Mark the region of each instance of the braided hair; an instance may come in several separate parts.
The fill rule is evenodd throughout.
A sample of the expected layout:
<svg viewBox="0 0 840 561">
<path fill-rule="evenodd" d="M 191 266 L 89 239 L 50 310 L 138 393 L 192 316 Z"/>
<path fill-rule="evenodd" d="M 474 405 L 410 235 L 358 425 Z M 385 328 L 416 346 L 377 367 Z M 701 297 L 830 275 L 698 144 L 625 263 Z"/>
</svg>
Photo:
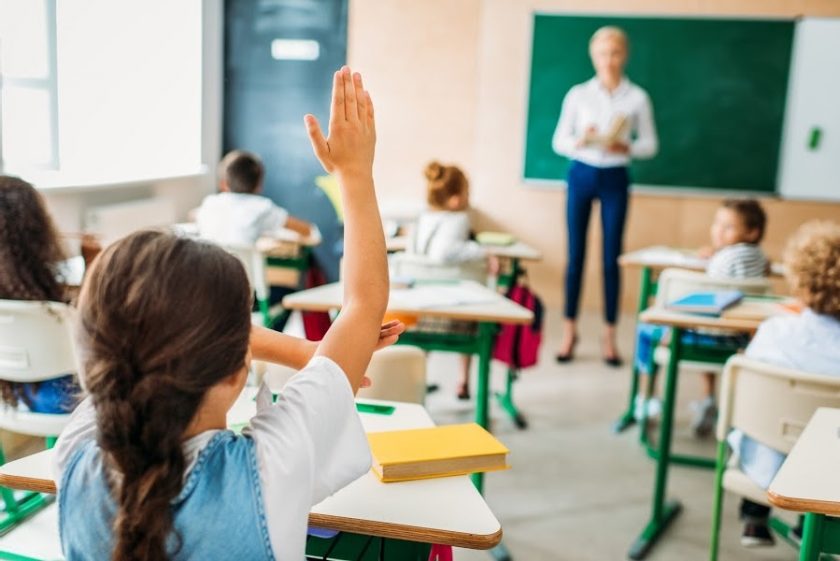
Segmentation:
<svg viewBox="0 0 840 561">
<path fill-rule="evenodd" d="M 181 490 L 186 461 L 182 451 L 184 436 L 209 389 L 245 368 L 250 330 L 251 293 L 245 271 L 237 259 L 215 245 L 154 231 L 136 232 L 110 246 L 97 259 L 84 284 L 79 303 L 79 343 L 84 384 L 91 396 L 96 411 L 98 444 L 103 453 L 110 489 L 118 508 L 113 525 L 115 540 L 112 560 L 143 561 L 167 559 L 180 549 L 180 536 L 169 542 L 173 527 L 171 502 Z"/>
</svg>

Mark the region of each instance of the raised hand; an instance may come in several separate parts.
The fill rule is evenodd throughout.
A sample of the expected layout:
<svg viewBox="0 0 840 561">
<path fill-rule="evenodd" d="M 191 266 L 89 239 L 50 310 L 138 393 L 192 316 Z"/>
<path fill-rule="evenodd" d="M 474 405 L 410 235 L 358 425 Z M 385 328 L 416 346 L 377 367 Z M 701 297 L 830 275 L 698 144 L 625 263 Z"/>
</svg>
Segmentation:
<svg viewBox="0 0 840 561">
<path fill-rule="evenodd" d="M 348 66 L 344 66 L 334 74 L 333 90 L 328 135 L 325 137 L 318 121 L 313 115 L 307 114 L 304 118 L 314 153 L 328 173 L 334 173 L 338 175 L 357 174 L 371 175 L 376 137 L 373 105 L 369 93 L 364 90 L 361 74 L 352 73 Z"/>
</svg>

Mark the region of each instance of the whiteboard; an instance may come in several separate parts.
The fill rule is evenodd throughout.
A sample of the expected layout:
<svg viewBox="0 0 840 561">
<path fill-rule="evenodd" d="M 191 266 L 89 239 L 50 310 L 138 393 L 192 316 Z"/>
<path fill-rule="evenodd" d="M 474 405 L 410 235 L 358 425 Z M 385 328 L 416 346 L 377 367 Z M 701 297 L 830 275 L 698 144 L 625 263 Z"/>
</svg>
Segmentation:
<svg viewBox="0 0 840 561">
<path fill-rule="evenodd" d="M 778 181 L 780 194 L 783 198 L 840 201 L 840 19 L 806 18 L 797 23 L 795 32 L 782 146 L 782 155 Z"/>
</svg>

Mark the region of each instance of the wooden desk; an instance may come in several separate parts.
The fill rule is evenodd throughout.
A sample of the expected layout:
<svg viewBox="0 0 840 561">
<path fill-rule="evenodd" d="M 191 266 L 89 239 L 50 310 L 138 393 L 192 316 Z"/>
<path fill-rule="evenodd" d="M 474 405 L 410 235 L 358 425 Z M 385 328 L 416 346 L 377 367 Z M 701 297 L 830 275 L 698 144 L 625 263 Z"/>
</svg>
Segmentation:
<svg viewBox="0 0 840 561">
<path fill-rule="evenodd" d="M 499 324 L 527 324 L 533 321 L 533 315 L 531 311 L 509 300 L 491 289 L 472 281 L 454 281 L 450 282 L 418 282 L 416 289 L 392 290 L 387 310 L 390 313 L 417 316 L 425 316 L 478 322 L 478 336 L 453 333 L 440 333 L 408 331 L 400 337 L 400 343 L 414 345 L 432 351 L 444 351 L 479 355 L 478 382 L 476 397 L 476 422 L 485 428 L 489 428 L 489 416 L 488 411 L 490 366 L 493 338 Z M 287 309 L 313 311 L 328 311 L 341 309 L 343 290 L 341 283 L 333 283 L 291 294 L 283 299 L 283 306 Z M 429 288 L 460 287 L 483 301 L 474 303 L 431 306 L 425 296 Z M 476 474 L 473 481 L 482 489 L 483 474 Z"/>
<path fill-rule="evenodd" d="M 501 526 L 477 490 L 466 476 L 453 477 L 397 483 L 382 483 L 371 471 L 312 508 L 309 521 L 311 525 L 322 528 L 384 538 L 433 544 L 442 544 L 475 549 L 490 549 L 500 542 L 502 531 Z M 12 488 L 56 493 L 51 470 L 53 451 L 47 450 L 0 466 L 0 485 Z M 359 413 L 366 432 L 428 427 L 434 424 L 424 407 L 415 404 L 370 400 L 357 400 L 361 403 L 393 405 L 396 409 L 392 415 Z M 256 389 L 247 387 L 227 416 L 231 426 L 247 421 L 257 410 L 253 399 Z"/>
<path fill-rule="evenodd" d="M 774 505 L 784 509 L 806 513 L 799 560 L 804 561 L 818 561 L 821 553 L 840 553 L 840 518 L 840 488 L 840 413 L 840 409 L 820 408 L 815 412 L 768 489 L 768 499 Z"/>
<path fill-rule="evenodd" d="M 748 334 L 753 334 L 763 320 L 775 314 L 789 313 L 775 300 L 758 297 L 746 297 L 742 303 L 731 308 L 721 317 L 712 317 L 676 312 L 657 307 L 649 308 L 640 314 L 640 321 L 670 327 L 672 331 L 670 337 L 670 354 L 663 393 L 658 448 L 648 447 L 648 454 L 657 462 L 651 516 L 642 532 L 631 547 L 629 554 L 631 559 L 643 559 L 683 508 L 678 500 L 666 501 L 667 479 L 670 464 L 677 463 L 709 468 L 714 468 L 715 459 L 671 454 L 671 447 L 674 411 L 678 377 L 678 365 L 681 360 L 691 358 L 683 355 L 682 337 L 686 329 L 720 329 Z M 724 349 L 716 352 L 718 361 L 723 363 L 737 349 Z"/>
<path fill-rule="evenodd" d="M 709 259 L 700 257 L 695 250 L 665 246 L 651 246 L 623 254 L 619 258 L 619 265 L 626 269 L 638 269 L 640 273 L 640 290 L 637 311 L 637 315 L 646 309 L 657 292 L 657 281 L 658 273 L 667 268 L 679 268 L 698 271 L 705 271 Z M 630 389 L 628 399 L 627 408 L 615 422 L 613 426 L 615 433 L 621 433 L 635 422 L 635 397 L 638 392 L 638 372 L 634 365 L 632 369 Z M 771 277 L 783 277 L 783 267 L 781 263 L 771 263 Z"/>
</svg>

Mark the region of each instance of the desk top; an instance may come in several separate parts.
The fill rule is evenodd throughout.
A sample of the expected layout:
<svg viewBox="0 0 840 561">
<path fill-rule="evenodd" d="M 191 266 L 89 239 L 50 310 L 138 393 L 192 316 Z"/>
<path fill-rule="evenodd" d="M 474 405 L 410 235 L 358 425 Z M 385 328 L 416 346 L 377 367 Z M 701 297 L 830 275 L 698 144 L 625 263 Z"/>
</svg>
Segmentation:
<svg viewBox="0 0 840 561">
<path fill-rule="evenodd" d="M 257 241 L 256 246 L 261 252 L 270 253 L 276 248 L 285 244 L 292 244 L 309 247 L 313 247 L 319 245 L 322 240 L 320 233 L 318 232 L 309 236 L 303 236 L 291 230 L 283 228 L 271 236 L 263 236 Z M 193 222 L 184 222 L 173 225 L 173 230 L 182 235 L 192 237 L 199 237 L 199 233 L 197 224 Z"/>
<path fill-rule="evenodd" d="M 500 524 L 468 477 L 461 476 L 396 483 L 382 483 L 371 471 L 311 509 L 310 524 L 324 528 L 390 538 L 444 544 L 475 549 L 488 549 L 500 542 L 502 533 Z M 13 488 L 56 493 L 51 470 L 53 451 L 47 450 L 0 466 L 0 484 Z M 367 432 L 428 427 L 434 424 L 424 407 L 415 404 L 359 399 L 360 403 L 392 404 L 397 409 L 390 415 L 359 413 Z M 255 388 L 246 388 L 228 414 L 229 425 L 247 421 L 256 411 L 254 400 Z"/>
<path fill-rule="evenodd" d="M 639 315 L 639 321 L 646 323 L 676 327 L 687 329 L 722 329 L 750 333 L 755 332 L 763 321 L 772 316 L 793 313 L 782 305 L 780 300 L 772 299 L 745 297 L 742 302 L 728 309 L 719 317 L 674 311 L 663 307 L 655 306 L 648 308 Z"/>
<path fill-rule="evenodd" d="M 769 502 L 777 506 L 791 511 L 808 512 L 840 517 L 840 480 L 837 476 L 840 466 L 840 409 L 820 408 L 815 412 L 768 489 Z"/>
<path fill-rule="evenodd" d="M 632 268 L 647 267 L 657 270 L 673 267 L 692 270 L 705 271 L 708 259 L 699 256 L 695 250 L 665 246 L 652 246 L 622 254 L 619 258 L 619 264 L 624 267 Z M 771 264 L 771 277 L 780 277 L 784 275 L 784 270 L 781 263 L 775 262 Z"/>
<path fill-rule="evenodd" d="M 533 312 L 513 302 L 491 289 L 473 281 L 419 281 L 415 287 L 408 289 L 391 289 L 387 312 L 392 313 L 420 316 L 429 316 L 470 321 L 478 321 L 511 324 L 526 324 L 533 321 Z M 329 311 L 341 308 L 343 292 L 342 282 L 325 285 L 291 294 L 285 297 L 282 302 L 284 308 L 312 311 Z"/>
<path fill-rule="evenodd" d="M 508 245 L 480 244 L 484 248 L 488 255 L 499 257 L 514 259 L 519 259 L 525 261 L 540 261 L 544 258 L 542 252 L 531 246 L 520 241 L 517 241 Z M 397 236 L 395 237 L 386 238 L 386 247 L 388 252 L 406 251 L 409 241 L 409 236 Z"/>
</svg>

